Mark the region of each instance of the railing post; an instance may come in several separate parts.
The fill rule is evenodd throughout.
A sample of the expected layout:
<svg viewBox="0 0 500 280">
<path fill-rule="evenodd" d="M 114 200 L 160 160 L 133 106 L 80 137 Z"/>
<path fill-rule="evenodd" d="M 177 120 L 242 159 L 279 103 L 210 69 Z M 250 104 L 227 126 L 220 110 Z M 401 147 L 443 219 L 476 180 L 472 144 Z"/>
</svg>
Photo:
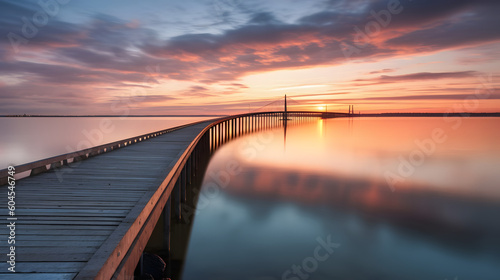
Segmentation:
<svg viewBox="0 0 500 280">
<path fill-rule="evenodd" d="M 181 202 L 184 203 L 187 201 L 186 194 L 186 167 L 185 165 L 181 172 L 180 176 L 181 184 Z"/>
<path fill-rule="evenodd" d="M 170 196 L 167 201 L 165 206 L 163 210 L 164 219 L 163 234 L 163 248 L 167 253 L 168 257 L 170 257 L 170 242 L 171 222 L 171 196 Z"/>
<path fill-rule="evenodd" d="M 30 173 L 30 176 L 33 176 L 48 171 L 47 167 L 44 165 L 41 166 L 33 169 L 32 169 Z"/>
<path fill-rule="evenodd" d="M 223 125 L 221 122 L 219 125 L 219 141 L 218 148 L 222 145 L 223 141 L 222 143 L 223 139 Z"/>
<path fill-rule="evenodd" d="M 221 125 L 221 147 L 225 142 L 225 122 L 222 122 Z"/>
<path fill-rule="evenodd" d="M 254 130 L 254 117 L 253 113 L 250 117 L 250 132 L 253 132 Z"/>
<path fill-rule="evenodd" d="M 181 221 L 181 194 L 180 190 L 181 186 L 180 185 L 180 181 L 178 177 L 173 190 L 174 201 L 173 199 L 174 207 L 174 214 L 177 220 Z"/>
<path fill-rule="evenodd" d="M 223 133 L 222 131 L 223 138 L 223 142 L 221 143 L 225 143 L 227 140 L 227 121 L 224 121 L 223 124 Z"/>
<path fill-rule="evenodd" d="M 255 126 L 256 128 L 255 121 L 256 123 L 256 118 L 255 114 L 252 114 L 252 132 L 255 132 Z"/>
<path fill-rule="evenodd" d="M 232 120 L 232 135 L 234 139 L 236 136 L 236 120 L 234 117 Z"/>
<path fill-rule="evenodd" d="M 209 147 L 209 151 L 211 152 L 213 151 L 214 141 L 214 137 L 215 131 L 213 125 L 210 129 L 210 136 Z"/>
<path fill-rule="evenodd" d="M 253 115 L 250 115 L 249 118 L 249 123 L 250 127 L 249 125 L 250 129 L 249 132 L 251 133 L 253 130 Z"/>
<path fill-rule="evenodd" d="M 220 122 L 217 126 L 218 133 L 217 134 L 217 145 L 216 149 L 217 148 L 219 147 L 221 142 L 220 143 L 221 139 L 220 141 L 221 135 L 220 137 L 221 133 L 221 126 Z"/>
<path fill-rule="evenodd" d="M 192 183 L 192 160 L 193 154 L 191 154 L 188 159 L 187 164 L 187 184 L 189 187 Z"/>
<path fill-rule="evenodd" d="M 193 152 L 192 169 L 192 174 L 193 178 L 196 177 L 198 160 L 198 149 L 199 151 L 198 145 L 196 146 Z M 205 136 L 204 134 L 200 140 L 199 146 L 203 144 L 203 140 Z"/>
</svg>

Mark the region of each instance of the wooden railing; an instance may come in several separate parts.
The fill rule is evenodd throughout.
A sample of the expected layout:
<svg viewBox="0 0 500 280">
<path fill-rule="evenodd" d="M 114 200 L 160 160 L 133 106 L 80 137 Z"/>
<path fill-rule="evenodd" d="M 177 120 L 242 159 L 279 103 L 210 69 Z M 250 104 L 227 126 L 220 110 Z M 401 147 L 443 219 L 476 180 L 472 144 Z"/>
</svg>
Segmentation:
<svg viewBox="0 0 500 280">
<path fill-rule="evenodd" d="M 81 161 L 94 156 L 128 146 L 155 137 L 202 122 L 202 121 L 194 123 L 188 124 L 166 129 L 133 137 L 105 144 L 90 148 L 64 154 L 36 161 L 16 166 L 15 167 L 16 174 L 30 171 L 29 176 L 35 175 L 67 165 L 71 163 Z M 255 117 L 273 116 L 278 117 L 282 117 L 284 112 L 263 112 L 261 113 L 250 113 L 237 115 L 216 119 L 212 125 L 216 125 L 232 119 L 243 119 Z M 306 112 L 293 111 L 288 112 L 288 116 L 309 117 L 320 117 L 325 115 L 325 113 L 315 112 Z M 0 186 L 6 184 L 7 184 L 8 168 L 0 170 Z M 328 113 L 329 116 L 335 116 L 340 113 Z M 343 117 L 344 114 L 338 115 Z"/>
<path fill-rule="evenodd" d="M 68 153 L 40 160 L 16 166 L 15 167 L 16 174 L 24 172 L 30 171 L 29 176 L 35 175 L 67 165 L 76 162 L 84 160 L 97 155 L 105 153 L 137 143 L 177 130 L 202 122 L 201 120 L 200 122 L 192 123 L 145 134 L 117 141 L 82 150 Z M 0 186 L 7 183 L 8 169 L 0 170 Z"/>
<path fill-rule="evenodd" d="M 216 119 L 197 135 L 149 200 L 140 201 L 136 206 L 137 211 L 142 210 L 118 245 L 112 242 L 113 238 L 107 238 L 112 243 L 99 249 L 103 254 L 109 254 L 109 249 L 114 246 L 114 249 L 105 263 L 90 263 L 74 279 L 93 279 L 94 275 L 86 274 L 86 270 L 91 271 L 97 267 L 102 267 L 95 279 L 133 279 L 133 274 L 151 234 L 163 211 L 165 218 L 164 222 L 166 243 L 170 245 L 170 236 L 169 232 L 171 215 L 180 221 L 182 217 L 182 205 L 186 200 L 186 191 L 189 178 L 203 162 L 207 162 L 213 152 L 223 144 L 237 137 L 265 129 L 270 129 L 284 125 L 284 112 L 264 112 L 235 115 Z M 290 125 L 315 119 L 322 116 L 322 113 L 314 112 L 288 112 L 288 117 L 295 120 L 289 122 Z M 136 210 L 131 210 L 132 215 L 137 215 Z M 114 232 L 123 233 L 122 229 Z M 103 258 L 97 256 L 98 260 Z"/>
<path fill-rule="evenodd" d="M 171 169 L 167 170 L 163 179 L 159 178 L 159 185 L 156 190 L 145 194 L 134 207 L 124 220 L 98 250 L 80 272 L 75 279 L 132 279 L 136 267 L 154 228 L 163 211 L 165 217 L 164 226 L 169 229 L 171 215 L 180 220 L 182 203 L 186 202 L 186 190 L 192 177 L 202 164 L 207 163 L 212 153 L 224 143 L 242 135 L 262 130 L 294 124 L 316 119 L 322 117 L 344 116 L 346 114 L 336 115 L 336 113 L 307 112 L 291 111 L 286 115 L 282 112 L 262 112 L 236 115 L 215 119 L 196 136 Z M 21 165 L 15 167 L 17 173 L 30 171 L 30 176 L 56 169 L 94 156 L 116 150 L 136 143 L 196 124 L 208 121 L 202 121 L 191 124 L 184 125 L 149 133 L 83 150 L 53 157 Z M 8 169 L 0 170 L 0 185 L 7 183 Z M 164 238 L 171 243 L 168 229 Z"/>
</svg>

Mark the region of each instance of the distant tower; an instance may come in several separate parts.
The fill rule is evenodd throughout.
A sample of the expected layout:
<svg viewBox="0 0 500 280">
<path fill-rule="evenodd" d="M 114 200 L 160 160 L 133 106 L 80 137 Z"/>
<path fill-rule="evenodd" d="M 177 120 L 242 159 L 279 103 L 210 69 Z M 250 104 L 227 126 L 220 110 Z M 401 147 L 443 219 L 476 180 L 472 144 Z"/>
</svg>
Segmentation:
<svg viewBox="0 0 500 280">
<path fill-rule="evenodd" d="M 285 93 L 284 106 L 284 114 L 283 119 L 286 120 L 287 120 L 287 97 Z"/>
</svg>

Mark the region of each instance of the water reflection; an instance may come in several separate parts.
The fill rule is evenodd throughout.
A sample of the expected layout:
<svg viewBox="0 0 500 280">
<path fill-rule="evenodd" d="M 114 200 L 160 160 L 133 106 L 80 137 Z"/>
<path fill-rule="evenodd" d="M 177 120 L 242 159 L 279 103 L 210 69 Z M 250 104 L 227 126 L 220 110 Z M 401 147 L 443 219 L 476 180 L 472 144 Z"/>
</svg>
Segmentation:
<svg viewBox="0 0 500 280">
<path fill-rule="evenodd" d="M 498 119 L 467 119 L 459 130 L 448 129 L 441 119 L 414 118 L 410 119 L 380 119 L 322 120 L 312 125 L 288 128 L 285 151 L 282 131 L 241 138 L 222 147 L 214 157 L 208 169 L 198 206 L 184 269 L 184 279 L 500 279 L 500 225 L 495 217 L 500 211 L 498 177 L 493 166 L 499 166 L 500 154 L 498 146 L 493 144 L 498 138 Z M 426 139 L 435 128 L 443 129 L 448 137 L 446 142 L 437 144 L 436 148 L 415 171 L 392 189 L 388 186 L 385 174 L 388 170 L 396 172 L 399 158 L 410 154 L 415 148 L 415 141 Z M 339 244 L 325 260 L 315 259 L 315 249 L 319 246 L 318 237 Z M 237 172 L 228 172 L 227 163 L 238 166 Z"/>
</svg>

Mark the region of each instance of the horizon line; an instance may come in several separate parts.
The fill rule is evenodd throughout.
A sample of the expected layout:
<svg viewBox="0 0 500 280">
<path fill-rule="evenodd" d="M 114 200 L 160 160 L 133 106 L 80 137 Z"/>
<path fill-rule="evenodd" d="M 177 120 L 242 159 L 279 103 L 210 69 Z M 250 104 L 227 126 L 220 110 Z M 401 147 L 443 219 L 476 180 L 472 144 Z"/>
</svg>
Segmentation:
<svg viewBox="0 0 500 280">
<path fill-rule="evenodd" d="M 216 117 L 233 116 L 230 114 L 207 114 L 189 115 L 185 114 L 181 115 L 129 115 L 125 116 L 119 115 L 54 115 L 32 114 L 11 114 L 7 115 L 0 115 L 0 117 L 119 117 L 123 118 L 136 117 Z M 460 116 L 476 116 L 480 115 L 487 116 L 500 116 L 500 112 L 451 112 L 453 113 L 445 112 L 384 112 L 380 113 L 353 113 L 352 115 L 370 116 L 379 115 L 402 115 L 400 116 L 409 115 L 431 115 L 435 116 L 439 115 Z M 327 112 L 317 111 L 317 113 L 342 113 L 340 112 Z M 259 113 L 258 111 L 253 113 Z"/>
</svg>

